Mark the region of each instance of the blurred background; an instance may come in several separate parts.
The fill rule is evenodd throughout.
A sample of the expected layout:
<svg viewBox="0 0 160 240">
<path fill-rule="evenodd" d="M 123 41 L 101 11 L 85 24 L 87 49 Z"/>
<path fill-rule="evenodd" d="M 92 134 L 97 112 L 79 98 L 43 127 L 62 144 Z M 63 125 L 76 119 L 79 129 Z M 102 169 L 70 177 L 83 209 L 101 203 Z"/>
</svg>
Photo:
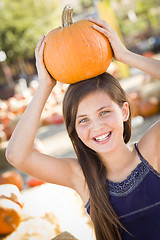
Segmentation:
<svg viewBox="0 0 160 240">
<path fill-rule="evenodd" d="M 34 50 L 41 36 L 46 34 L 51 30 L 57 27 L 61 26 L 61 14 L 66 4 L 70 4 L 74 7 L 73 17 L 73 21 L 77 21 L 82 19 L 86 19 L 90 16 L 98 17 L 108 22 L 116 31 L 128 49 L 136 53 L 152 58 L 160 59 L 160 0 L 40 0 L 15 0 L 11 1 L 7 0 L 0 0 L 0 113 L 0 174 L 14 170 L 22 177 L 21 182 L 23 185 L 20 190 L 24 198 L 23 219 L 18 228 L 9 236 L 2 237 L 2 239 L 32 239 L 30 240 L 42 239 L 47 240 L 66 230 L 79 239 L 94 239 L 94 235 L 91 227 L 91 223 L 84 209 L 83 204 L 77 195 L 72 190 L 57 186 L 43 183 L 13 168 L 7 161 L 5 157 L 5 150 L 12 133 L 21 116 L 31 100 L 35 92 L 38 85 L 38 78 L 35 66 Z M 159 119 L 160 111 L 160 81 L 136 69 L 113 60 L 107 71 L 115 76 L 120 82 L 128 94 L 131 103 L 133 132 L 131 142 L 137 142 L 150 125 Z M 39 127 L 35 141 L 34 148 L 38 151 L 58 157 L 74 157 L 75 155 L 71 144 L 65 130 L 62 113 L 62 101 L 67 85 L 58 83 L 48 99 L 40 121 Z M 44 229 L 42 232 L 42 225 Z"/>
</svg>

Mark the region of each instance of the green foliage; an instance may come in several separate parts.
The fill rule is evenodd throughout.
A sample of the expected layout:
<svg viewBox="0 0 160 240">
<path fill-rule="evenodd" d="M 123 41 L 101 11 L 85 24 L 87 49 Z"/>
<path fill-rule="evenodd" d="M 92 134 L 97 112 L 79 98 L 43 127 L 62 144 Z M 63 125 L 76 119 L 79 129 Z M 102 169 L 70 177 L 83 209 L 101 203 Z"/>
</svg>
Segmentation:
<svg viewBox="0 0 160 240">
<path fill-rule="evenodd" d="M 159 0 L 134 0 L 136 1 L 128 0 L 112 0 L 112 3 L 115 2 L 118 9 L 119 7 L 120 11 L 116 11 L 116 13 L 121 30 L 124 37 L 140 34 L 146 31 L 149 25 L 155 32 L 159 32 L 159 31 L 160 9 L 159 11 L 160 4 Z M 128 18 L 128 13 L 131 9 L 135 14 L 138 20 L 134 21 L 130 21 L 129 16 Z M 123 2 L 127 2 L 127 6 L 123 3 Z"/>
<path fill-rule="evenodd" d="M 21 58 L 29 59 L 33 58 L 36 45 L 42 34 L 46 34 L 52 29 L 61 25 L 60 18 L 61 13 L 61 9 L 59 9 L 57 1 L 53 0 L 11 0 L 13 1 L 7 0 L 0 0 L 0 17 L 1 21 L 0 34 L 0 48 L 6 53 L 8 62 L 12 63 Z"/>
<path fill-rule="evenodd" d="M 93 5 L 93 0 L 81 0 L 80 3 L 83 8 L 87 8 Z"/>
</svg>

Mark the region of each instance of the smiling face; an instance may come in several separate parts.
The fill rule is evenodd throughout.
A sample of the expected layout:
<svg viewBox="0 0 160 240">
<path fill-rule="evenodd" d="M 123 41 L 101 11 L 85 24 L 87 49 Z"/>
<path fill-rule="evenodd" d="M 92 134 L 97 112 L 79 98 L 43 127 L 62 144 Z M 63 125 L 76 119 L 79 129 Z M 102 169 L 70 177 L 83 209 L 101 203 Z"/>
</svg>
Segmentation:
<svg viewBox="0 0 160 240">
<path fill-rule="evenodd" d="M 101 90 L 91 93 L 83 98 L 78 107 L 76 118 L 75 128 L 78 135 L 82 142 L 90 148 L 100 154 L 109 152 L 114 150 L 119 143 L 124 143 L 123 134 L 123 121 L 127 121 L 129 114 L 128 103 L 124 101 L 122 108 L 115 102 L 111 99 L 107 93 Z"/>
</svg>

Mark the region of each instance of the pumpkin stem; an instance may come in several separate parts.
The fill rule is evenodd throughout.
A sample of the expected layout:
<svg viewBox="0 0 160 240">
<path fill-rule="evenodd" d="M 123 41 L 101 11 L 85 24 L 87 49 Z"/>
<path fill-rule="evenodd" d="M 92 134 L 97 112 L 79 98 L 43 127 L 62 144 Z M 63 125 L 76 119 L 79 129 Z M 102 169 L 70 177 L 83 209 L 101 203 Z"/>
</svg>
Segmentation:
<svg viewBox="0 0 160 240">
<path fill-rule="evenodd" d="M 62 15 L 62 26 L 65 27 L 70 25 L 73 24 L 72 18 L 73 10 L 72 6 L 70 5 L 66 5 L 63 10 Z"/>
</svg>

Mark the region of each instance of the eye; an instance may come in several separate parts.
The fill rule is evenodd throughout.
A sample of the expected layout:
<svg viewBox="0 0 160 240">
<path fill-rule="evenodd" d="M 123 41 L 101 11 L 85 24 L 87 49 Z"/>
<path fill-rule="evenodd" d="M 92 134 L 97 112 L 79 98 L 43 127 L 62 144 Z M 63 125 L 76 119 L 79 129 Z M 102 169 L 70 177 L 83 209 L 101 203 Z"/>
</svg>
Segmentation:
<svg viewBox="0 0 160 240">
<path fill-rule="evenodd" d="M 88 118 L 84 118 L 80 120 L 79 123 L 84 123 L 88 121 Z"/>
<path fill-rule="evenodd" d="M 102 116 L 105 115 L 109 113 L 109 111 L 105 111 L 107 110 L 103 111 L 99 114 Z"/>
</svg>

